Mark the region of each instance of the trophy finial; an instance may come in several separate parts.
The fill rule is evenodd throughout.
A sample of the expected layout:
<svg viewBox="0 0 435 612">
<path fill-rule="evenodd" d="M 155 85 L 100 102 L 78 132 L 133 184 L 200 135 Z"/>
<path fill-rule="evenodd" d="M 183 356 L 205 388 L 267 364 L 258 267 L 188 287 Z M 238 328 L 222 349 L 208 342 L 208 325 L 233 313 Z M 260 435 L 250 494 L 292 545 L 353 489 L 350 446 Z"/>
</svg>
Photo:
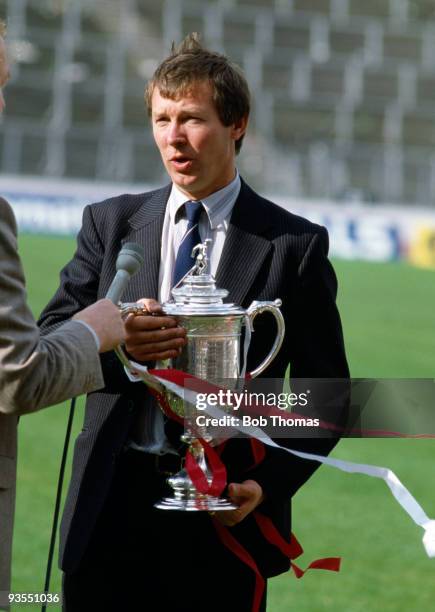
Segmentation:
<svg viewBox="0 0 435 612">
<path fill-rule="evenodd" d="M 206 274 L 208 268 L 209 260 L 207 251 L 212 239 L 208 238 L 204 242 L 196 245 L 193 249 L 191 254 L 192 258 L 196 256 L 196 260 L 194 268 L 192 271 L 192 275 L 199 275 Z"/>
</svg>

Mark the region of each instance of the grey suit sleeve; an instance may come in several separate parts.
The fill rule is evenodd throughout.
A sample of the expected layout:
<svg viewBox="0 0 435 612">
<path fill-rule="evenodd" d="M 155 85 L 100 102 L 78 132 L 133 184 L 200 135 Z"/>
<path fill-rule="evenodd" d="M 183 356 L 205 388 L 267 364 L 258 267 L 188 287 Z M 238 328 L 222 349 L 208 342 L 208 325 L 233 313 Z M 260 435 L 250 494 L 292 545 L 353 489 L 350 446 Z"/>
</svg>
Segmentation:
<svg viewBox="0 0 435 612">
<path fill-rule="evenodd" d="M 92 334 L 87 328 L 76 321 L 71 321 L 41 339 L 33 316 L 27 304 L 24 276 L 17 249 L 15 220 L 11 208 L 4 200 L 0 199 L 0 412 L 21 414 L 34 411 L 48 405 L 57 403 L 74 396 L 95 390 L 104 386 L 99 357 Z"/>
</svg>

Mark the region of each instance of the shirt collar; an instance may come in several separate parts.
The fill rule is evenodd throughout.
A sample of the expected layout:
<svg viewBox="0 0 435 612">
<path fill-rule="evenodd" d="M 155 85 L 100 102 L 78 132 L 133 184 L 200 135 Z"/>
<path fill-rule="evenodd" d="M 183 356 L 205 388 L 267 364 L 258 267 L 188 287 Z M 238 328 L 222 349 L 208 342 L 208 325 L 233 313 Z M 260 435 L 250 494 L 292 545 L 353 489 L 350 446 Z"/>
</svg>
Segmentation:
<svg viewBox="0 0 435 612">
<path fill-rule="evenodd" d="M 241 182 L 239 174 L 236 168 L 236 173 L 235 177 L 228 185 L 204 198 L 201 201 L 207 213 L 211 229 L 214 229 L 222 223 L 230 214 L 240 191 L 241 186 Z M 169 211 L 172 223 L 175 223 L 177 211 L 189 200 L 184 193 L 180 191 L 178 187 L 173 182 L 169 200 Z"/>
</svg>

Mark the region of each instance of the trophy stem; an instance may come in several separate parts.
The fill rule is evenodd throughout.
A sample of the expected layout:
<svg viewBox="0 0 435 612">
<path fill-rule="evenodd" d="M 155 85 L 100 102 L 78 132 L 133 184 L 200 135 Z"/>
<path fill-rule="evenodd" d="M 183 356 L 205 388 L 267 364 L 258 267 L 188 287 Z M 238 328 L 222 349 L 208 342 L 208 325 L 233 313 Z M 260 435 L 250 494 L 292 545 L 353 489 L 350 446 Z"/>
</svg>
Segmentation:
<svg viewBox="0 0 435 612">
<path fill-rule="evenodd" d="M 168 478 L 167 481 L 173 491 L 173 497 L 167 497 L 156 503 L 154 507 L 163 510 L 204 511 L 210 511 L 233 510 L 238 508 L 227 499 L 201 493 L 196 489 L 187 471 L 184 468 L 176 474 Z M 204 473 L 210 485 L 212 478 L 207 462 L 203 446 L 198 439 L 189 434 L 183 436 L 183 441 L 189 442 L 189 450 L 195 458 L 199 466 Z"/>
</svg>

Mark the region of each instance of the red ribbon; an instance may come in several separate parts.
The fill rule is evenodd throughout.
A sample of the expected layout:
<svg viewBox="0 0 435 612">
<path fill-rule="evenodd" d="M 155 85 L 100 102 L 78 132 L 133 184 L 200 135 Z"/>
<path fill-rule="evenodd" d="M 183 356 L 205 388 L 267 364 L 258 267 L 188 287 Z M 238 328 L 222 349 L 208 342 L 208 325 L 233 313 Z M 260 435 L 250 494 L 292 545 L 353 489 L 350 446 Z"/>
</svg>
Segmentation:
<svg viewBox="0 0 435 612">
<path fill-rule="evenodd" d="M 291 541 L 287 542 L 281 535 L 276 528 L 270 518 L 255 510 L 253 515 L 264 537 L 273 545 L 277 546 L 282 553 L 290 559 L 291 563 L 291 567 L 297 579 L 300 579 L 310 569 L 320 569 L 339 572 L 341 559 L 336 557 L 319 559 L 312 561 L 304 571 L 292 561 L 303 553 L 304 550 L 292 532 L 291 537 Z M 254 572 L 255 576 L 255 585 L 252 612 L 258 612 L 260 608 L 265 586 L 265 581 L 256 563 L 250 554 L 230 532 L 218 519 L 212 518 L 213 524 L 222 543 L 238 558 Z"/>
<path fill-rule="evenodd" d="M 186 455 L 185 467 L 196 489 L 203 494 L 219 497 L 225 488 L 227 480 L 226 475 L 226 468 L 222 461 L 214 449 L 203 439 L 198 439 L 198 442 L 203 446 L 212 477 L 210 484 L 208 482 L 206 476 L 189 449 Z"/>
<path fill-rule="evenodd" d="M 261 441 L 255 438 L 250 438 L 251 449 L 254 459 L 254 463 L 246 470 L 248 471 L 254 468 L 263 461 L 266 455 L 264 445 Z"/>
<path fill-rule="evenodd" d="M 162 408 L 166 416 L 171 419 L 175 421 L 181 425 L 184 425 L 184 419 L 175 413 L 171 408 L 169 403 L 166 398 L 164 394 L 160 393 L 151 387 L 148 387 L 149 392 L 153 395 L 158 402 Z"/>
<path fill-rule="evenodd" d="M 291 560 L 291 566 L 294 573 L 299 580 L 309 569 L 320 569 L 338 572 L 340 569 L 341 561 L 341 557 L 331 557 L 318 559 L 311 562 L 304 571 L 292 562 L 303 553 L 304 550 L 292 532 L 290 542 L 287 542 L 281 535 L 269 517 L 267 517 L 256 510 L 253 515 L 262 534 L 271 544 L 276 546 L 287 557 Z"/>
<path fill-rule="evenodd" d="M 320 569 L 339 572 L 341 559 L 337 557 L 322 558 L 312 561 L 304 571 L 292 561 L 297 558 L 303 553 L 303 549 L 292 532 L 290 543 L 284 539 L 276 528 L 271 519 L 259 512 L 254 510 L 253 515 L 262 534 L 269 543 L 277 547 L 284 555 L 290 559 L 291 567 L 297 579 L 301 579 L 309 569 Z M 199 492 L 207 495 L 220 496 L 226 485 L 226 469 L 218 454 L 205 440 L 198 438 L 204 449 L 212 475 L 211 483 L 209 484 L 206 476 L 189 450 L 186 454 L 186 469 L 194 485 Z M 213 524 L 222 543 L 255 573 L 255 587 L 252 612 L 259 612 L 265 586 L 265 581 L 257 565 L 251 555 L 218 519 L 212 518 Z M 153 370 L 149 372 L 184 388 L 186 379 L 194 379 L 199 388 L 209 393 L 214 386 L 182 372 L 175 370 Z M 260 463 L 265 457 L 264 443 L 251 437 L 251 448 L 254 458 L 254 462 L 250 469 Z M 167 416 L 182 424 L 184 420 L 172 411 L 164 395 L 150 389 L 163 408 Z M 272 412 L 269 406 L 267 412 Z"/>
<path fill-rule="evenodd" d="M 257 565 L 252 557 L 248 552 L 229 531 L 218 519 L 214 518 L 212 520 L 213 524 L 222 543 L 236 556 L 244 563 L 251 568 L 255 575 L 255 585 L 252 612 L 258 612 L 259 610 L 265 587 L 265 581 L 259 570 Z"/>
</svg>

